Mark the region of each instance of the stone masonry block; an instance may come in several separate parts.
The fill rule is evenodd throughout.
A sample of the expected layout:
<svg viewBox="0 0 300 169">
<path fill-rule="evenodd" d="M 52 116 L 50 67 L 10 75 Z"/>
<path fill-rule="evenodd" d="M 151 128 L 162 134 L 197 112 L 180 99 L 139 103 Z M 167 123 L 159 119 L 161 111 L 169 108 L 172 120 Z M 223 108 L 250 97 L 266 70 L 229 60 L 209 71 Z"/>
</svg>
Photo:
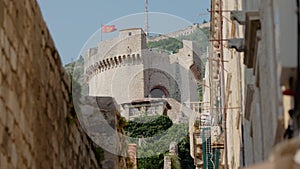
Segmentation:
<svg viewBox="0 0 300 169">
<path fill-rule="evenodd" d="M 0 71 L 3 75 L 7 72 L 6 68 L 7 70 L 6 65 L 7 67 L 6 62 L 6 56 L 5 58 L 3 51 L 2 53 L 1 51 L 0 60 Z M 2 51 L 1 48 L 0 49 Z"/>
<path fill-rule="evenodd" d="M 30 126 L 28 126 L 28 123 L 25 118 L 25 114 L 24 109 L 21 109 L 20 114 L 20 119 L 18 123 L 18 124 L 23 134 L 26 134 L 29 129 L 30 131 Z"/>
<path fill-rule="evenodd" d="M 10 0 L 3 0 L 5 6 L 7 7 Z"/>
<path fill-rule="evenodd" d="M 19 66 L 17 72 L 18 79 L 20 84 L 21 89 L 24 90 L 26 89 L 27 85 L 26 84 L 27 80 L 27 76 L 24 70 L 21 66 Z"/>
<path fill-rule="evenodd" d="M 0 151 L 1 149 L 3 153 L 9 158 L 11 155 L 12 144 L 12 140 L 11 136 L 12 128 L 9 128 L 5 127 L 4 134 L 2 136 L 2 145 L 7 145 L 2 147 L 1 146 Z"/>
<path fill-rule="evenodd" d="M 15 89 L 15 86 L 13 85 L 17 84 L 14 82 L 16 82 L 15 75 L 16 74 L 12 73 L 10 64 L 8 63 L 10 62 L 6 63 L 9 64 L 7 65 L 8 71 L 10 73 L 5 74 L 5 80 L 4 78 L 5 83 L 6 83 L 8 84 L 7 89 Z"/>
<path fill-rule="evenodd" d="M 24 44 L 24 47 L 25 45 L 27 51 L 31 49 L 29 49 L 30 45 L 30 40 L 31 34 L 30 34 L 32 27 L 32 22 L 29 21 L 29 20 L 25 20 L 27 21 L 24 21 L 24 35 L 22 37 L 22 42 L 19 43 Z"/>
<path fill-rule="evenodd" d="M 25 165 L 27 164 L 22 160 L 24 159 L 19 158 L 18 163 L 16 168 L 19 169 L 20 168 L 24 169 L 25 168 L 29 168 Z"/>
<path fill-rule="evenodd" d="M 29 147 L 27 144 L 23 147 L 22 148 L 22 155 L 24 159 L 25 159 L 28 166 L 29 167 L 31 165 L 33 157 L 31 152 L 30 151 Z"/>
<path fill-rule="evenodd" d="M 1 68 L 0 71 L 0 85 L 2 85 L 3 81 L 3 75 L 1 71 Z M 1 57 L 1 53 L 0 51 L 0 55 Z M 1 48 L 0 50 L 1 52 Z"/>
<path fill-rule="evenodd" d="M 17 56 L 16 51 L 12 48 L 10 48 L 10 54 L 9 59 L 10 57 L 10 63 L 13 71 L 16 71 L 17 69 Z"/>
<path fill-rule="evenodd" d="M 34 12 L 32 7 L 32 3 L 31 5 L 32 1 L 25 1 L 25 2 L 24 6 L 26 11 L 27 17 L 25 17 L 31 20 L 34 19 Z"/>
<path fill-rule="evenodd" d="M 28 54 L 26 51 L 25 46 L 24 45 L 20 43 L 20 46 L 19 44 L 17 52 L 18 54 L 18 63 L 19 61 L 21 65 L 24 65 L 26 58 L 26 57 Z"/>
<path fill-rule="evenodd" d="M 16 147 L 15 143 L 12 143 L 11 156 L 11 161 L 14 168 L 18 167 L 17 166 L 18 160 L 18 156 Z"/>
<path fill-rule="evenodd" d="M 24 21 L 25 23 L 27 19 L 26 17 L 26 13 L 24 7 L 23 9 L 24 2 L 19 1 L 15 3 L 16 9 L 17 9 L 16 12 L 17 17 L 16 18 L 12 18 L 16 28 L 17 33 L 19 37 L 23 37 L 22 36 L 24 33 Z M 18 42 L 22 42 L 20 41 L 18 40 Z M 17 51 L 17 48 L 16 49 Z"/>
<path fill-rule="evenodd" d="M 9 86 L 5 78 L 4 81 L 2 84 L 1 86 L 0 84 L 0 98 L 2 98 L 4 102 L 5 107 L 6 106 L 7 100 L 8 90 L 9 92 L 8 88 L 9 90 Z"/>
<path fill-rule="evenodd" d="M 24 134 L 25 142 L 29 145 L 31 150 L 35 148 L 34 141 L 34 134 L 32 130 L 27 130 L 26 134 L 25 132 Z"/>
<path fill-rule="evenodd" d="M 59 143 L 57 142 L 60 142 L 56 139 L 59 139 L 53 134 L 51 143 L 54 151 L 54 153 L 58 155 L 59 153 Z"/>
<path fill-rule="evenodd" d="M 22 154 L 22 151 L 26 148 L 24 147 L 28 145 L 27 144 L 24 139 L 22 132 L 20 128 L 20 126 L 15 125 L 14 132 L 11 134 L 13 134 L 13 138 L 15 143 L 17 147 L 17 150 L 18 154 Z"/>
<path fill-rule="evenodd" d="M 2 98 L 0 96 L 0 113 L 1 111 L 0 116 L 0 123 L 5 124 L 6 122 L 6 107 Z"/>
<path fill-rule="evenodd" d="M 5 126 L 8 128 L 9 132 L 12 132 L 14 124 L 14 118 L 12 114 L 10 113 L 8 112 L 10 111 L 6 111 L 6 115 L 7 113 L 6 118 Z"/>
<path fill-rule="evenodd" d="M 7 107 L 14 116 L 14 117 L 18 123 L 20 120 L 19 121 L 20 117 L 20 108 L 19 99 L 15 92 L 11 90 L 10 89 L 7 96 L 7 100 L 6 105 Z"/>
<path fill-rule="evenodd" d="M 15 5 L 15 1 L 9 1 L 8 5 L 6 9 L 8 9 L 8 11 L 9 15 L 13 18 L 16 18 L 17 16 L 17 10 Z"/>
<path fill-rule="evenodd" d="M 1 168 L 5 168 L 4 169 L 8 168 L 8 160 L 7 156 L 3 154 L 0 152 L 0 160 Z"/>
<path fill-rule="evenodd" d="M 0 122 L 0 128 L 1 126 L 0 131 L 0 146 L 2 143 L 5 131 L 5 128 L 1 121 Z M 1 153 L 1 148 L 0 151 Z"/>
<path fill-rule="evenodd" d="M 4 55 L 5 56 L 8 58 L 9 54 L 9 50 L 10 46 L 9 42 L 8 37 L 6 34 L 4 30 L 3 29 L 0 39 L 0 44 L 3 49 Z"/>
<path fill-rule="evenodd" d="M 4 15 L 5 9 L 4 2 L 2 1 L 0 1 L 0 27 L 4 26 L 3 25 Z"/>
<path fill-rule="evenodd" d="M 6 15 L 4 18 L 4 22 L 3 26 L 4 30 L 6 33 L 8 37 L 8 38 L 11 43 L 15 42 L 15 45 L 18 43 L 14 41 L 19 40 L 18 39 L 17 34 L 16 35 L 16 30 L 11 18 L 9 15 Z"/>
<path fill-rule="evenodd" d="M 21 131 L 19 126 L 15 124 L 14 125 L 11 133 L 11 137 L 12 139 L 14 144 L 16 145 L 18 155 L 19 154 L 21 154 L 22 146 L 26 145 L 25 144 L 24 140 L 22 143 L 21 140 L 23 140 L 23 136 L 22 131 Z"/>
</svg>

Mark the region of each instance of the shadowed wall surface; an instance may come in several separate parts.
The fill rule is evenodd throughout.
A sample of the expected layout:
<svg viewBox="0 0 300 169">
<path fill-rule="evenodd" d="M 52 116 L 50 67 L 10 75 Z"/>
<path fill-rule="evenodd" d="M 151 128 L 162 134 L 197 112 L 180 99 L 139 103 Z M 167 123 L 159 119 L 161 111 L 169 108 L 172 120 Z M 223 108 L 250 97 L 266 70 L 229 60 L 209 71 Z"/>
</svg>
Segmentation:
<svg viewBox="0 0 300 169">
<path fill-rule="evenodd" d="M 0 168 L 7 169 L 18 168 L 22 169 L 57 168 L 100 168 L 92 147 L 92 143 L 80 127 L 76 118 L 70 114 L 72 104 L 70 96 L 71 90 L 70 81 L 62 66 L 60 59 L 46 25 L 43 19 L 38 5 L 35 0 L 0 0 L 0 146 Z"/>
</svg>

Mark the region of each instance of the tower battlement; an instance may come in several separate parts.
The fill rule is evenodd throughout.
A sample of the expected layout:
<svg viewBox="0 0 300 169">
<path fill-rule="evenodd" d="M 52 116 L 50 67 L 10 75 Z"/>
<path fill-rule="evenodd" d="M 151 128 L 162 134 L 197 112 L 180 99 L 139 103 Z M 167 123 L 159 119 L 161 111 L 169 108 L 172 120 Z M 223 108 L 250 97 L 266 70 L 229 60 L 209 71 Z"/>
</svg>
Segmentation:
<svg viewBox="0 0 300 169">
<path fill-rule="evenodd" d="M 84 60 L 85 74 L 89 88 L 89 96 L 110 96 L 115 98 L 119 104 L 128 103 L 132 101 L 149 97 L 157 92 L 169 98 L 172 98 L 178 101 L 196 101 L 198 97 L 196 83 L 200 74 L 200 69 L 195 69 L 196 66 L 200 67 L 201 63 L 195 58 L 199 58 L 199 51 L 197 51 L 196 45 L 191 41 L 183 40 L 183 48 L 179 49 L 178 53 L 173 54 L 167 53 L 157 49 L 148 49 L 146 43 L 146 33 L 140 28 L 132 28 L 119 31 L 119 37 L 100 42 L 97 48 L 89 49 Z"/>
</svg>

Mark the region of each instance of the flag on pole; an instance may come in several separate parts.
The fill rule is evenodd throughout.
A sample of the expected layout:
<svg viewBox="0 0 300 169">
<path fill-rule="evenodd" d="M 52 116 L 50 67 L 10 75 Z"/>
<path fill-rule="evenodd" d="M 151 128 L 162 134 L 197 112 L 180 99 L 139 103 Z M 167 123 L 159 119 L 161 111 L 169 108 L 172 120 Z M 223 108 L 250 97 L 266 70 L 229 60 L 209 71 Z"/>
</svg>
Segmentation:
<svg viewBox="0 0 300 169">
<path fill-rule="evenodd" d="M 102 25 L 102 32 L 104 33 L 108 33 L 113 32 L 117 30 L 115 26 L 116 25 Z"/>
</svg>

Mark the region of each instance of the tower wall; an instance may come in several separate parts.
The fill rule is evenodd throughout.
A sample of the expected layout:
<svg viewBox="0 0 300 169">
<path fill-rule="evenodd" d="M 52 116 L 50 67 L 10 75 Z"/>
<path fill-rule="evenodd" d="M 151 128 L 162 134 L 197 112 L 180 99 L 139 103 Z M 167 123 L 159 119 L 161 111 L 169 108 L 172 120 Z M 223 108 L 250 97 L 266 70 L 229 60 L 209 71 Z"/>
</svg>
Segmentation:
<svg viewBox="0 0 300 169">
<path fill-rule="evenodd" d="M 115 98 L 118 103 L 124 103 L 140 98 L 144 98 L 144 77 L 142 72 L 143 70 L 143 66 L 140 54 L 127 55 L 127 56 L 123 55 L 117 64 L 113 65 L 102 66 L 100 70 L 97 70 L 96 74 L 89 80 L 89 95 L 94 96 L 111 96 Z M 104 65 L 104 63 L 108 63 L 111 61 L 108 59 L 101 62 Z"/>
<path fill-rule="evenodd" d="M 94 51 L 87 54 L 94 54 L 85 58 L 85 71 L 87 75 L 87 79 L 89 84 L 89 95 L 94 96 L 113 96 L 119 104 L 131 102 L 133 100 L 138 100 L 146 97 L 150 97 L 150 91 L 157 88 L 163 90 L 166 97 L 169 97 L 183 103 L 193 101 L 199 101 L 198 97 L 196 80 L 199 79 L 200 73 L 195 74 L 196 71 L 192 72 L 191 67 L 195 65 L 201 66 L 201 63 L 197 63 L 198 52 L 193 42 L 189 41 L 184 41 L 184 46 L 178 53 L 170 55 L 156 49 L 146 49 L 146 37 L 142 29 L 133 28 L 131 29 L 121 30 L 117 39 L 109 40 L 105 44 L 105 41 L 100 43 L 98 49 L 91 49 Z M 101 51 L 107 53 L 100 53 Z"/>
</svg>

